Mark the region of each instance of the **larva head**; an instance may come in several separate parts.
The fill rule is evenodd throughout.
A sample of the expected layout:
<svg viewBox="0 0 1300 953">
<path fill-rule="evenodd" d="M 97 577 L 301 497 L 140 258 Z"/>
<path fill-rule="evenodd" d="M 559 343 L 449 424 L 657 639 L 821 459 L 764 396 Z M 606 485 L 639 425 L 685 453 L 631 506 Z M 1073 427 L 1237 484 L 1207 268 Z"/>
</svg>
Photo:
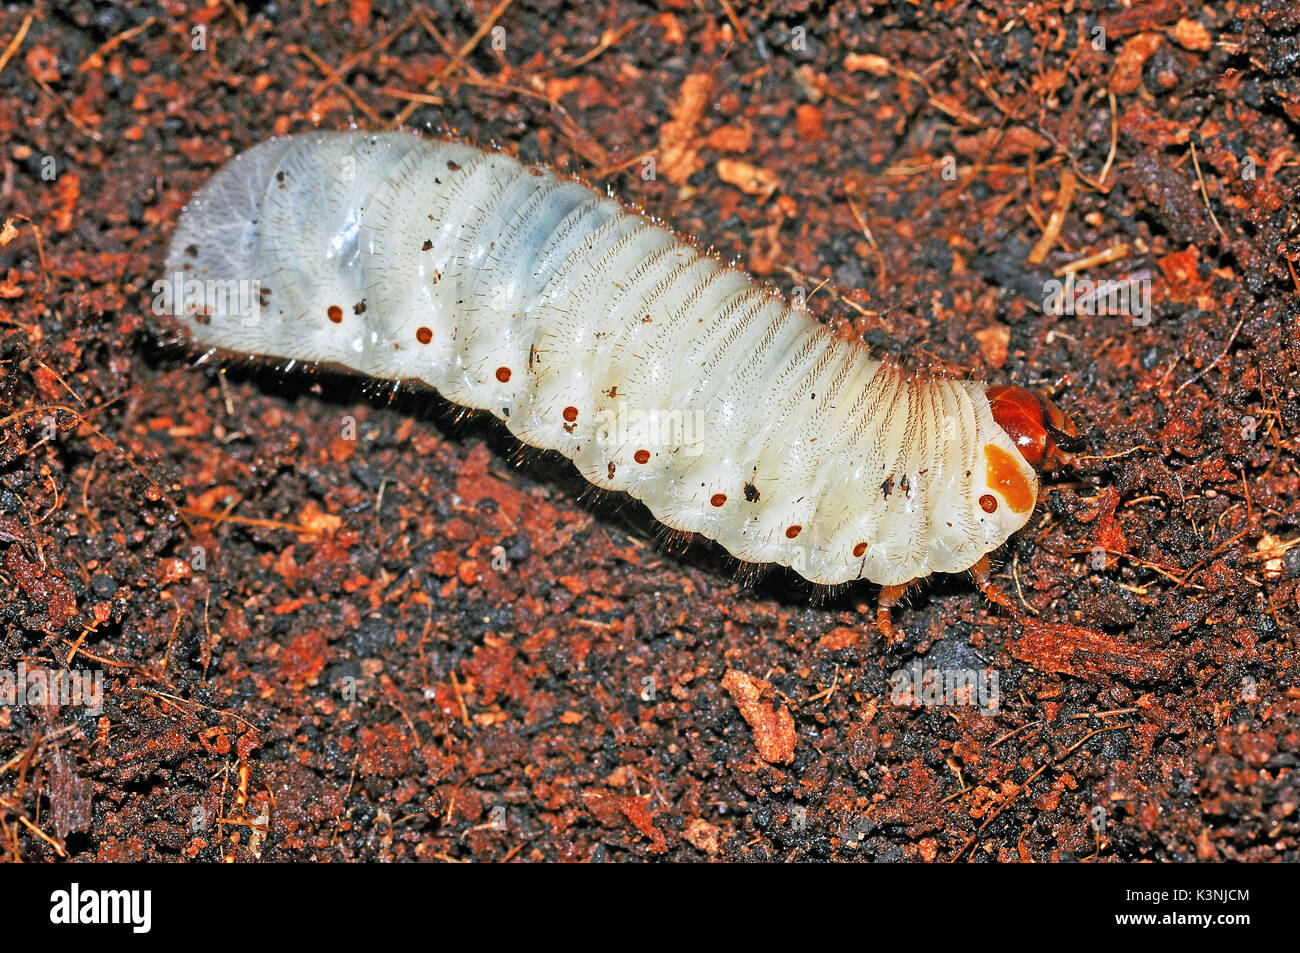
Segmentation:
<svg viewBox="0 0 1300 953">
<path fill-rule="evenodd" d="M 1037 471 L 1056 471 L 1069 464 L 1071 460 L 1070 452 L 1078 447 L 1079 432 L 1073 421 L 1046 397 L 1019 386 L 1000 385 L 989 388 L 986 393 L 994 420 L 1008 435 L 1025 461 Z M 995 465 L 990 461 L 990 476 Z"/>
</svg>

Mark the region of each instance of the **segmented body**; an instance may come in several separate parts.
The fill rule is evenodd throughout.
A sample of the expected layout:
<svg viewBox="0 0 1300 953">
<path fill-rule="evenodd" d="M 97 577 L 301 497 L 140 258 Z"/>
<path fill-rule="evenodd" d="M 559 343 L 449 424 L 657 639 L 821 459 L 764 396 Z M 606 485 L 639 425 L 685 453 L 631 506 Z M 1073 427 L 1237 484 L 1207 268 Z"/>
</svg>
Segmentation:
<svg viewBox="0 0 1300 953">
<path fill-rule="evenodd" d="M 250 282 L 259 290 L 252 312 L 204 300 L 184 320 L 197 342 L 213 347 L 308 362 L 331 362 L 377 378 L 423 380 L 456 404 L 490 411 L 524 443 L 564 453 L 592 484 L 639 498 L 667 526 L 711 537 L 742 561 L 788 565 L 813 582 L 831 585 L 861 579 L 894 586 L 934 571 L 964 571 L 1025 523 L 1034 503 L 1037 477 L 993 419 L 982 383 L 912 377 L 828 332 L 813 317 L 640 214 L 574 180 L 523 165 L 506 154 L 400 133 L 316 133 L 272 140 L 229 162 L 188 206 L 174 235 L 166 273 L 191 281 Z"/>
</svg>

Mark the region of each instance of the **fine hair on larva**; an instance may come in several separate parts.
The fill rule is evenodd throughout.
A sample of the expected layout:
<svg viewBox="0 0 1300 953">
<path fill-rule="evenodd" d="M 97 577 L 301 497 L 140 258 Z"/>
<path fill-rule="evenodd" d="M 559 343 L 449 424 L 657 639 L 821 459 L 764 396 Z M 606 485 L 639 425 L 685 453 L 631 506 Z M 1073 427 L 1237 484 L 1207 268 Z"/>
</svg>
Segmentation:
<svg viewBox="0 0 1300 953">
<path fill-rule="evenodd" d="M 788 566 L 813 583 L 831 586 L 864 579 L 882 585 L 882 606 L 895 602 L 902 587 L 933 572 L 987 571 L 987 555 L 1027 522 L 1037 499 L 1036 466 L 1065 458 L 1055 443 L 1076 432 L 1051 403 L 1017 387 L 989 388 L 977 381 L 913 375 L 828 331 L 814 317 L 640 213 L 578 181 L 464 143 L 395 132 L 352 131 L 273 138 L 230 160 L 187 205 L 175 231 L 154 308 L 174 314 L 197 344 L 226 351 L 343 367 L 378 379 L 423 381 L 455 404 L 492 413 L 524 444 L 563 453 L 593 486 L 629 493 L 668 528 L 711 538 L 742 562 Z"/>
</svg>

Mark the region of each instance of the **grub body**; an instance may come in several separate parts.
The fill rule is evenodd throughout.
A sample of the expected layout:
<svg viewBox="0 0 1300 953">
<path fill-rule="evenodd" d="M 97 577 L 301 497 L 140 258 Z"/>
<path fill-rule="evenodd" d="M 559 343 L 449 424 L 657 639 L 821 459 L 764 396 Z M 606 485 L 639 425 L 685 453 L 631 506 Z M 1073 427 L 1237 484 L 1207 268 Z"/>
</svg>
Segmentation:
<svg viewBox="0 0 1300 953">
<path fill-rule="evenodd" d="M 173 238 L 166 274 L 200 282 L 247 282 L 257 290 L 252 311 L 203 300 L 182 310 L 182 322 L 200 344 L 239 352 L 342 366 L 376 378 L 422 380 L 456 403 L 497 415 L 521 442 L 565 454 L 590 483 L 639 498 L 664 525 L 713 538 L 741 561 L 787 565 L 817 584 L 839 584 L 859 579 L 896 586 L 935 571 L 965 571 L 1025 523 L 1034 505 L 1037 477 L 993 418 L 982 383 L 912 376 L 831 334 L 811 316 L 666 228 L 583 184 L 462 143 L 395 133 L 311 133 L 264 143 L 228 163 L 187 207 Z"/>
</svg>

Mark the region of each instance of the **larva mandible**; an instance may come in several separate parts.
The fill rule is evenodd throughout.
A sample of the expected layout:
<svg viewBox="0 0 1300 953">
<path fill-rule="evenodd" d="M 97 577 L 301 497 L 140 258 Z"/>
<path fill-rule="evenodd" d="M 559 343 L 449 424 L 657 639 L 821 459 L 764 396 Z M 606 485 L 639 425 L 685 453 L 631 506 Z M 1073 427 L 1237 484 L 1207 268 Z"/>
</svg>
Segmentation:
<svg viewBox="0 0 1300 953">
<path fill-rule="evenodd" d="M 458 405 L 490 411 L 526 444 L 562 452 L 598 487 L 628 492 L 670 528 L 709 536 L 741 561 L 787 565 L 814 583 L 832 585 L 865 578 L 882 586 L 878 624 L 893 639 L 888 611 L 908 584 L 930 573 L 971 570 L 989 592 L 987 556 L 1028 520 L 1037 498 L 1036 468 L 1062 464 L 1075 427 L 1051 402 L 1020 387 L 987 388 L 974 381 L 911 376 L 832 334 L 805 312 L 641 214 L 576 182 L 499 153 L 409 134 L 353 131 L 274 138 L 229 161 L 186 207 L 172 240 L 166 268 L 185 325 L 202 346 L 339 366 L 378 378 L 422 380 Z"/>
</svg>

